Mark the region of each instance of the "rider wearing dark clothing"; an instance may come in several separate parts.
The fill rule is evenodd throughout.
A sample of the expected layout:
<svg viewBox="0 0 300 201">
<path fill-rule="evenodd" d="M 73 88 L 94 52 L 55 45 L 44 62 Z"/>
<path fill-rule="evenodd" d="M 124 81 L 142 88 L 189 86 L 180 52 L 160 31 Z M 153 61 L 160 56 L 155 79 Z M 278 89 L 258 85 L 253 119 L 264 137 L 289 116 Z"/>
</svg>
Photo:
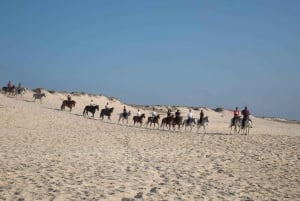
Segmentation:
<svg viewBox="0 0 300 201">
<path fill-rule="evenodd" d="M 169 108 L 167 112 L 167 117 L 170 117 L 171 115 L 171 110 Z"/>
<path fill-rule="evenodd" d="M 203 110 L 201 110 L 200 115 L 199 123 L 201 124 L 203 120 L 204 116 L 204 114 Z"/>
<path fill-rule="evenodd" d="M 177 120 L 180 116 L 180 111 L 178 109 L 175 113 L 175 117 Z"/>
<path fill-rule="evenodd" d="M 9 90 L 12 86 L 12 84 L 10 80 L 7 85 L 7 86 Z"/>
<path fill-rule="evenodd" d="M 123 111 L 123 115 L 126 119 L 127 115 L 127 111 L 125 106 L 124 106 Z"/>
<path fill-rule="evenodd" d="M 67 99 L 70 103 L 71 100 L 71 96 L 69 95 L 68 94 Z"/>
<path fill-rule="evenodd" d="M 241 114 L 243 115 L 242 124 L 242 128 L 244 128 L 246 120 L 249 120 L 250 113 L 246 106 L 245 106 L 244 110 L 242 110 Z"/>
</svg>

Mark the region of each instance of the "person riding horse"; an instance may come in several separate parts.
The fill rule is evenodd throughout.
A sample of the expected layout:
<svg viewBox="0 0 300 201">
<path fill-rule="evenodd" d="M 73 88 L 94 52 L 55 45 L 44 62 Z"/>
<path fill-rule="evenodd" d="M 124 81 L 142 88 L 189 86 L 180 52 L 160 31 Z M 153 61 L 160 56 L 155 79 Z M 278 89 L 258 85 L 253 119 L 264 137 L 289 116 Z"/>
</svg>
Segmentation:
<svg viewBox="0 0 300 201">
<path fill-rule="evenodd" d="M 187 116 L 188 120 L 187 118 L 187 123 L 188 125 L 192 122 L 193 118 L 193 114 L 191 109 L 189 109 L 189 112 Z"/>
<path fill-rule="evenodd" d="M 250 114 L 249 109 L 248 111 L 247 106 L 245 106 L 244 110 L 242 110 L 241 114 L 243 115 L 242 124 L 242 130 L 244 128 L 246 120 L 251 120 L 249 118 Z"/>
<path fill-rule="evenodd" d="M 126 106 L 124 106 L 123 111 L 123 117 L 126 118 L 128 117 L 128 112 L 127 114 Z"/>
<path fill-rule="evenodd" d="M 201 125 L 204 117 L 204 113 L 202 109 L 200 112 L 200 117 L 199 122 Z"/>
<path fill-rule="evenodd" d="M 168 109 L 167 113 L 167 117 L 170 117 L 171 115 L 172 114 L 170 109 Z"/>
<path fill-rule="evenodd" d="M 175 113 L 175 118 L 179 118 L 180 116 L 180 110 L 177 110 Z"/>
<path fill-rule="evenodd" d="M 236 119 L 238 119 L 240 115 L 240 111 L 239 111 L 238 107 L 236 107 L 233 113 L 234 113 L 234 116 L 231 121 L 231 126 L 234 126 L 234 121 L 235 123 Z"/>
<path fill-rule="evenodd" d="M 68 102 L 71 102 L 71 95 L 69 93 L 67 97 Z"/>
<path fill-rule="evenodd" d="M 154 119 L 157 115 L 156 110 L 155 112 L 155 108 L 153 108 L 153 110 L 151 114 L 152 116 L 152 122 Z"/>
</svg>

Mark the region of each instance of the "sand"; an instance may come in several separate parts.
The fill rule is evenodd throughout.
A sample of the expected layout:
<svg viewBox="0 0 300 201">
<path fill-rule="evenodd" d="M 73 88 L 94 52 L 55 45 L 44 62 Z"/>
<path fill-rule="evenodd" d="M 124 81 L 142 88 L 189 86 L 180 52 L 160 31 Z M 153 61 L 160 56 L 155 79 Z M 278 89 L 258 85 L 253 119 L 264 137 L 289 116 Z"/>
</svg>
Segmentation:
<svg viewBox="0 0 300 201">
<path fill-rule="evenodd" d="M 278 200 L 300 200 L 300 124 L 273 121 L 252 116 L 254 124 L 249 136 L 244 135 L 230 134 L 229 122 L 232 115 L 231 111 L 216 112 L 206 108 L 203 112 L 210 117 L 206 135 L 201 129 L 199 134 L 194 127 L 191 133 L 182 129 L 178 131 L 171 131 L 154 128 L 133 126 L 132 115 L 128 124 L 117 121 L 124 105 L 121 101 L 103 96 L 73 95 L 76 105 L 72 111 L 60 111 L 60 105 L 67 95 L 63 93 L 50 93 L 45 91 L 46 95 L 41 104 L 39 100 L 34 102 L 32 97 L 33 91 L 28 91 L 24 96 L 10 97 L 0 94 L 0 200 L 105 200 L 154 200 Z M 99 111 L 96 112 L 95 118 L 82 116 L 84 106 L 89 104 L 91 99 L 103 109 L 107 100 L 114 109 L 111 120 L 99 120 Z M 166 116 L 166 106 L 156 106 L 162 117 Z M 150 116 L 152 106 L 148 110 L 141 108 L 146 117 Z M 138 109 L 128 105 L 126 106 L 134 115 Z M 181 107 L 182 114 L 186 115 L 189 109 Z M 199 110 L 193 110 L 194 115 L 199 116 Z"/>
</svg>

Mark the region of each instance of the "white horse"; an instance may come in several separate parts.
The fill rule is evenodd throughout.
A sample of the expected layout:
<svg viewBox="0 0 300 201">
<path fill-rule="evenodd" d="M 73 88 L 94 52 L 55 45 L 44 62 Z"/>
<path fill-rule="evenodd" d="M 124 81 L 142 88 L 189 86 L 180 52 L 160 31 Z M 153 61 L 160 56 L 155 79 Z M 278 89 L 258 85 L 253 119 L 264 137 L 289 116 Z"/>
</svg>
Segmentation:
<svg viewBox="0 0 300 201">
<path fill-rule="evenodd" d="M 190 127 L 190 132 L 191 132 L 193 127 L 195 126 L 196 122 L 196 121 L 193 117 L 190 121 L 189 123 L 188 120 L 189 119 L 185 119 L 182 124 L 183 127 L 184 125 L 186 131 L 187 127 Z"/>
<path fill-rule="evenodd" d="M 121 119 L 123 124 L 125 119 L 127 124 L 128 124 L 128 118 L 131 114 L 130 110 L 128 113 L 127 112 L 125 116 L 124 113 L 120 113 L 119 116 L 119 123 L 120 121 Z"/>
<path fill-rule="evenodd" d="M 207 116 L 203 118 L 201 124 L 200 122 L 200 118 L 197 122 L 197 132 L 199 133 L 200 128 L 203 127 L 204 133 L 206 133 L 206 126 L 208 125 L 209 119 L 208 121 L 208 116 Z"/>
<path fill-rule="evenodd" d="M 241 134 L 249 135 L 250 133 L 250 128 L 252 128 L 252 121 L 248 119 L 246 119 L 244 123 L 244 127 L 241 128 Z"/>
<path fill-rule="evenodd" d="M 28 89 L 29 88 L 23 87 L 19 88 L 16 89 L 16 94 L 19 95 L 23 96 Z"/>
<path fill-rule="evenodd" d="M 235 118 L 234 120 L 232 119 L 230 123 L 230 129 L 231 127 L 230 132 L 231 135 L 232 129 L 234 126 L 234 134 L 239 134 L 241 129 L 242 122 L 242 118 L 240 117 Z"/>
</svg>

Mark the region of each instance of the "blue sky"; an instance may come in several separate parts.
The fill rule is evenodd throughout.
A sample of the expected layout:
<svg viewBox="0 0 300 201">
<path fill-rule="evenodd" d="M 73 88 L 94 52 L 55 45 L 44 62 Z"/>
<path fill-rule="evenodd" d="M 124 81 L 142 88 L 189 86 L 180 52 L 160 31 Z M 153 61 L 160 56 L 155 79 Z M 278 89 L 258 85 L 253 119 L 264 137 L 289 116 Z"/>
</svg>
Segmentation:
<svg viewBox="0 0 300 201">
<path fill-rule="evenodd" d="M 300 1 L 264 0 L 238 1 L 178 1 L 170 0 L 158 1 L 132 0 L 125 1 L 97 0 L 82 1 L 72 0 L 30 1 L 9 0 L 11 1 L 0 1 L 0 82 L 5 86 L 9 79 L 16 83 L 20 82 L 30 88 L 43 87 L 50 90 L 65 91 L 80 91 L 105 95 L 117 98 L 124 102 L 133 104 L 203 106 L 214 108 L 220 107 L 232 109 L 236 106 L 241 108 L 247 105 L 253 115 L 269 116 L 300 120 L 300 64 Z"/>
</svg>

